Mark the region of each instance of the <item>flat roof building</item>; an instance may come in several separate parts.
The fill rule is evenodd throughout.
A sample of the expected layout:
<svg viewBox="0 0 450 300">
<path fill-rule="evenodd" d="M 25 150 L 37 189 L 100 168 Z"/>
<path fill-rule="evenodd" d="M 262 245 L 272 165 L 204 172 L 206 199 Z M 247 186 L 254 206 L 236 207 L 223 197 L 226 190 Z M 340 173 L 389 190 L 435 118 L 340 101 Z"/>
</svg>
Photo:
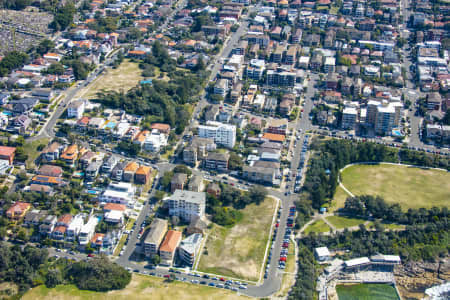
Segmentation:
<svg viewBox="0 0 450 300">
<path fill-rule="evenodd" d="M 155 218 L 150 225 L 150 229 L 144 241 L 144 252 L 147 257 L 150 257 L 158 253 L 159 247 L 163 239 L 168 227 L 168 221 L 163 219 Z"/>
</svg>

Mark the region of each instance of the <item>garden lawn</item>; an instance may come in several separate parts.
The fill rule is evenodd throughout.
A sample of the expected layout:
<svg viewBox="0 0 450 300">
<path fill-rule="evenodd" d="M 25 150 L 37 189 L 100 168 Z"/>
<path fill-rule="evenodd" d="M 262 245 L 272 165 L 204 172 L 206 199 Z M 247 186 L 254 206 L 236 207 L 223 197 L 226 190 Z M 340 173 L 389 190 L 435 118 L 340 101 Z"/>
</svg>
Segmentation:
<svg viewBox="0 0 450 300">
<path fill-rule="evenodd" d="M 450 198 L 450 173 L 445 171 L 424 169 L 397 165 L 382 164 L 378 165 L 358 165 L 350 166 L 341 173 L 342 184 L 354 195 L 378 195 L 382 197 L 389 203 L 399 203 L 404 211 L 410 208 L 430 208 L 434 206 L 447 206 Z"/>
<path fill-rule="evenodd" d="M 161 278 L 139 275 L 134 274 L 131 283 L 124 289 L 105 293 L 80 290 L 75 285 L 59 285 L 54 288 L 49 289 L 42 285 L 35 288 L 26 293 L 22 299 L 27 300 L 42 300 L 47 299 L 70 300 L 105 300 L 109 299 L 122 300 L 139 300 L 143 299 L 160 300 L 173 300 L 171 299 L 184 300 L 209 299 L 214 300 L 227 300 L 248 299 L 247 297 L 239 296 L 235 293 L 227 290 L 192 284 L 175 281 L 170 283 Z"/>
<path fill-rule="evenodd" d="M 258 206 L 254 204 L 248 205 L 245 209 L 241 210 L 242 214 L 242 218 L 237 224 L 230 228 L 220 226 L 215 224 L 209 234 L 199 263 L 198 270 L 204 272 L 250 280 L 259 280 L 260 273 L 269 236 L 274 213 L 276 207 L 276 203 L 272 198 L 268 198 Z"/>
</svg>

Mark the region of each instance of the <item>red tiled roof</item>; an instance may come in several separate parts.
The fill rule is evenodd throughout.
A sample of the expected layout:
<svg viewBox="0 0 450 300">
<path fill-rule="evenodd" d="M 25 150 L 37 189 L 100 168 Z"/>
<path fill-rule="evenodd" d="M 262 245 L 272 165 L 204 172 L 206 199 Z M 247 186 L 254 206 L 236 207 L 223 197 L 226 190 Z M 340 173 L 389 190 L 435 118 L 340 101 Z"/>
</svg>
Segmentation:
<svg viewBox="0 0 450 300">
<path fill-rule="evenodd" d="M 182 236 L 182 233 L 178 231 L 170 230 L 169 230 L 163 242 L 160 247 L 160 251 L 169 252 L 174 252 L 180 241 Z"/>
<path fill-rule="evenodd" d="M 0 146 L 0 156 L 11 156 L 16 150 L 16 148 L 14 147 Z"/>
</svg>

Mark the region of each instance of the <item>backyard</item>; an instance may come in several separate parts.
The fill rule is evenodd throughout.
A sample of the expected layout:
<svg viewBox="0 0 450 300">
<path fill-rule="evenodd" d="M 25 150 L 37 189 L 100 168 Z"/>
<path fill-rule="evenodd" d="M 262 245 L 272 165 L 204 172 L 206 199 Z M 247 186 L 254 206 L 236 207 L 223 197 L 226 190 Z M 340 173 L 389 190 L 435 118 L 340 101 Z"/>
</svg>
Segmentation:
<svg viewBox="0 0 450 300">
<path fill-rule="evenodd" d="M 243 217 L 237 224 L 230 228 L 214 225 L 207 239 L 200 261 L 198 269 L 199 271 L 235 277 L 250 280 L 259 280 L 260 273 L 268 240 L 274 212 L 276 207 L 276 203 L 272 198 L 268 198 L 263 202 L 259 206 L 252 204 L 241 210 Z"/>
<path fill-rule="evenodd" d="M 84 89 L 80 91 L 77 95 L 77 97 L 82 97 L 87 99 L 91 99 L 96 97 L 97 93 L 103 91 L 119 91 L 123 90 L 125 92 L 134 87 L 144 78 L 141 75 L 142 72 L 137 63 L 132 62 L 126 59 L 115 69 L 108 69 L 101 75 Z"/>
<path fill-rule="evenodd" d="M 223 289 L 219 289 L 205 286 L 179 282 L 175 281 L 170 283 L 161 278 L 139 275 L 133 275 L 132 281 L 125 289 L 121 290 L 112 291 L 105 293 L 80 290 L 74 285 L 59 285 L 54 288 L 47 288 L 43 285 L 34 288 L 26 293 L 22 299 L 27 300 L 55 299 L 64 300 L 88 300 L 93 299 L 97 300 L 108 299 L 141 300 L 141 299 L 164 300 L 170 300 L 174 299 L 181 300 L 194 300 L 199 299 L 224 300 L 247 299 L 246 297 L 239 296 L 235 293 Z M 188 288 L 190 292 L 186 292 Z"/>
<path fill-rule="evenodd" d="M 397 165 L 382 164 L 380 165 L 358 165 L 350 166 L 341 173 L 342 184 L 354 195 L 378 195 L 382 197 L 389 203 L 399 203 L 404 211 L 410 208 L 430 208 L 434 206 L 441 206 L 448 205 L 448 199 L 450 199 L 450 173 L 445 171 L 424 169 Z"/>
</svg>

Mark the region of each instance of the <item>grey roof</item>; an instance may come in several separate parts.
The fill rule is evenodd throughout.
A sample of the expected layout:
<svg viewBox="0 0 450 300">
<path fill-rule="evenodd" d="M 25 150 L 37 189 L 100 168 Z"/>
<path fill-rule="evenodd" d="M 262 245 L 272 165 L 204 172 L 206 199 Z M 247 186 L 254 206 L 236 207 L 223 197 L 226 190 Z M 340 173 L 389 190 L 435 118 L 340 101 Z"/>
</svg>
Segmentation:
<svg viewBox="0 0 450 300">
<path fill-rule="evenodd" d="M 202 236 L 203 235 L 199 233 L 196 233 L 192 234 L 183 240 L 181 241 L 180 248 L 189 253 L 195 253 L 197 249 L 201 242 Z"/>
<path fill-rule="evenodd" d="M 208 152 L 207 160 L 224 161 L 228 161 L 230 155 L 227 153 L 222 153 L 210 152 L 209 154 Z"/>
<path fill-rule="evenodd" d="M 183 200 L 190 203 L 195 203 L 200 204 L 205 203 L 205 193 L 203 192 L 198 192 L 182 190 L 177 189 L 170 198 L 170 200 L 179 201 Z"/>
<path fill-rule="evenodd" d="M 179 184 L 183 184 L 185 183 L 187 179 L 187 175 L 183 173 L 175 173 L 171 180 L 171 185 L 172 183 Z"/>
<path fill-rule="evenodd" d="M 189 188 L 193 187 L 194 186 L 198 186 L 202 183 L 203 179 L 204 178 L 200 175 L 194 175 L 190 180 L 189 184 Z"/>
<path fill-rule="evenodd" d="M 154 218 L 150 226 L 150 229 L 145 239 L 144 243 L 147 244 L 158 244 L 161 239 L 162 235 L 164 235 L 167 228 L 168 222 L 167 220 L 162 219 L 158 218 Z"/>
</svg>

